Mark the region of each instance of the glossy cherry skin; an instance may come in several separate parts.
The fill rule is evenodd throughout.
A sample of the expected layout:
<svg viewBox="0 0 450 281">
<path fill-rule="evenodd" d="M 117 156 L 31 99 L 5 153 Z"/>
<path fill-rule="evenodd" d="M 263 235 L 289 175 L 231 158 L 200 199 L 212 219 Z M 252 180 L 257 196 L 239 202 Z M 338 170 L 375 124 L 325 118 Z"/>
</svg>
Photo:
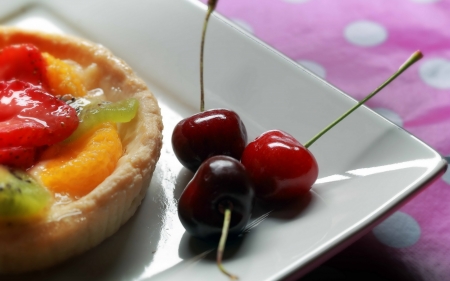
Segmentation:
<svg viewBox="0 0 450 281">
<path fill-rule="evenodd" d="M 233 111 L 225 109 L 211 109 L 213 110 L 204 111 L 182 120 L 175 127 L 172 136 L 172 146 L 176 156 L 182 165 L 194 172 L 196 171 L 203 161 L 212 156 L 219 155 L 227 155 L 239 160 L 246 145 L 247 141 L 247 134 L 245 126 L 238 115 Z"/>
<path fill-rule="evenodd" d="M 217 239 L 220 237 L 224 220 L 224 211 L 228 204 L 231 206 L 231 220 L 229 230 L 229 236 L 235 236 L 240 234 L 250 219 L 254 198 L 254 190 L 251 181 L 242 164 L 233 158 L 226 156 L 214 156 L 205 161 L 199 168 L 192 180 L 188 183 L 179 200 L 178 207 L 178 214 L 181 222 L 185 228 L 191 235 L 204 239 Z"/>
<path fill-rule="evenodd" d="M 244 151 L 241 160 L 254 184 L 256 197 L 269 204 L 278 204 L 298 198 L 308 192 L 318 177 L 318 166 L 313 154 L 292 136 L 282 131 L 276 130 L 272 130 L 264 133 L 252 142 L 250 142 Z"/>
</svg>

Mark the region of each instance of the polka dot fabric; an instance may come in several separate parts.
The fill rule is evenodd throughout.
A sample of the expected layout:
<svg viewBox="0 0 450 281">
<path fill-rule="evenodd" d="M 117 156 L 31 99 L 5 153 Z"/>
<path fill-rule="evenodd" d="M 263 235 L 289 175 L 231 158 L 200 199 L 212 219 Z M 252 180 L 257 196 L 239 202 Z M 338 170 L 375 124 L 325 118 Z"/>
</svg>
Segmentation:
<svg viewBox="0 0 450 281">
<path fill-rule="evenodd" d="M 450 160 L 450 0 L 399 0 L 395 1 L 375 0 L 368 1 L 354 0 L 220 0 L 217 11 L 284 54 L 357 99 L 364 97 L 394 72 L 403 61 L 419 48 L 426 56 L 384 90 L 383 94 L 368 102 L 368 106 L 429 144 Z M 450 169 L 445 175 L 361 239 L 303 278 L 309 280 L 450 280 Z"/>
</svg>

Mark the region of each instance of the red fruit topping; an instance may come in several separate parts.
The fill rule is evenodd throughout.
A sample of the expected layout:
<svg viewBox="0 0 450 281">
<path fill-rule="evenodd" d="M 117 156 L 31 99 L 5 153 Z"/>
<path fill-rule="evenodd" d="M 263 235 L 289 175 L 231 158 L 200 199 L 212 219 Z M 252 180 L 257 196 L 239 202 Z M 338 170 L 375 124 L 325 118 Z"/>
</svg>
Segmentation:
<svg viewBox="0 0 450 281">
<path fill-rule="evenodd" d="M 6 81 L 15 79 L 31 83 L 35 85 L 47 86 L 46 75 L 46 65 L 40 51 L 34 45 L 28 44 L 21 44 L 19 45 L 11 45 L 3 48 L 0 52 L 0 81 Z"/>
<path fill-rule="evenodd" d="M 284 132 L 277 130 L 272 130 L 264 133 L 249 144 L 244 151 L 241 160 L 254 184 L 256 196 L 265 202 L 271 204 L 278 204 L 298 197 L 308 192 L 318 177 L 318 166 L 313 154 L 292 136 Z"/>
<path fill-rule="evenodd" d="M 76 111 L 64 102 L 47 93 L 40 87 L 25 82 L 14 80 L 6 82 L 0 82 L 0 147 L 34 147 L 55 144 L 69 137 L 77 127 L 79 122 Z"/>
<path fill-rule="evenodd" d="M 25 169 L 30 167 L 34 164 L 36 157 L 36 148 L 32 147 L 10 147 L 8 148 L 0 148 L 0 164 L 6 165 L 12 167 Z"/>
</svg>

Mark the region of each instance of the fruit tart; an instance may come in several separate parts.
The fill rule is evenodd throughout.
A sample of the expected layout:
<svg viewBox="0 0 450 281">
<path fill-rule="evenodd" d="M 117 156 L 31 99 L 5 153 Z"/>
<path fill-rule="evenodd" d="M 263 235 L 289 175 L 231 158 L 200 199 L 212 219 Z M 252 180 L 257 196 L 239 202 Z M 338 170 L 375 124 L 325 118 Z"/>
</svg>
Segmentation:
<svg viewBox="0 0 450 281">
<path fill-rule="evenodd" d="M 102 46 L 74 37 L 26 31 L 5 27 L 0 27 L 0 186 L 0 274 L 25 272 L 47 268 L 88 250 L 116 232 L 135 212 L 144 197 L 160 154 L 162 143 L 162 120 L 158 103 L 143 81 L 136 75 L 128 65 Z"/>
</svg>

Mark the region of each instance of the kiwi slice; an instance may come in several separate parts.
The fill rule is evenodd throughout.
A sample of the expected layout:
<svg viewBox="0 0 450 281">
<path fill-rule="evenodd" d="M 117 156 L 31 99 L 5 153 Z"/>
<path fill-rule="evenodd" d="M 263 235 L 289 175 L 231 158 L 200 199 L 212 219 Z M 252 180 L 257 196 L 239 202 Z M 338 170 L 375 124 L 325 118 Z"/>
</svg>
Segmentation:
<svg viewBox="0 0 450 281">
<path fill-rule="evenodd" d="M 118 102 L 98 101 L 90 101 L 87 99 L 81 98 L 69 104 L 77 110 L 80 122 L 78 127 L 66 141 L 69 142 L 76 139 L 85 133 L 104 122 L 124 123 L 130 121 L 134 118 L 138 111 L 139 103 L 137 99 L 133 98 L 126 99 Z"/>
<path fill-rule="evenodd" d="M 50 192 L 43 187 L 25 172 L 17 169 L 13 169 L 0 165 L 0 221 L 5 220 L 20 220 L 38 216 L 44 212 L 49 205 L 51 198 Z"/>
</svg>

